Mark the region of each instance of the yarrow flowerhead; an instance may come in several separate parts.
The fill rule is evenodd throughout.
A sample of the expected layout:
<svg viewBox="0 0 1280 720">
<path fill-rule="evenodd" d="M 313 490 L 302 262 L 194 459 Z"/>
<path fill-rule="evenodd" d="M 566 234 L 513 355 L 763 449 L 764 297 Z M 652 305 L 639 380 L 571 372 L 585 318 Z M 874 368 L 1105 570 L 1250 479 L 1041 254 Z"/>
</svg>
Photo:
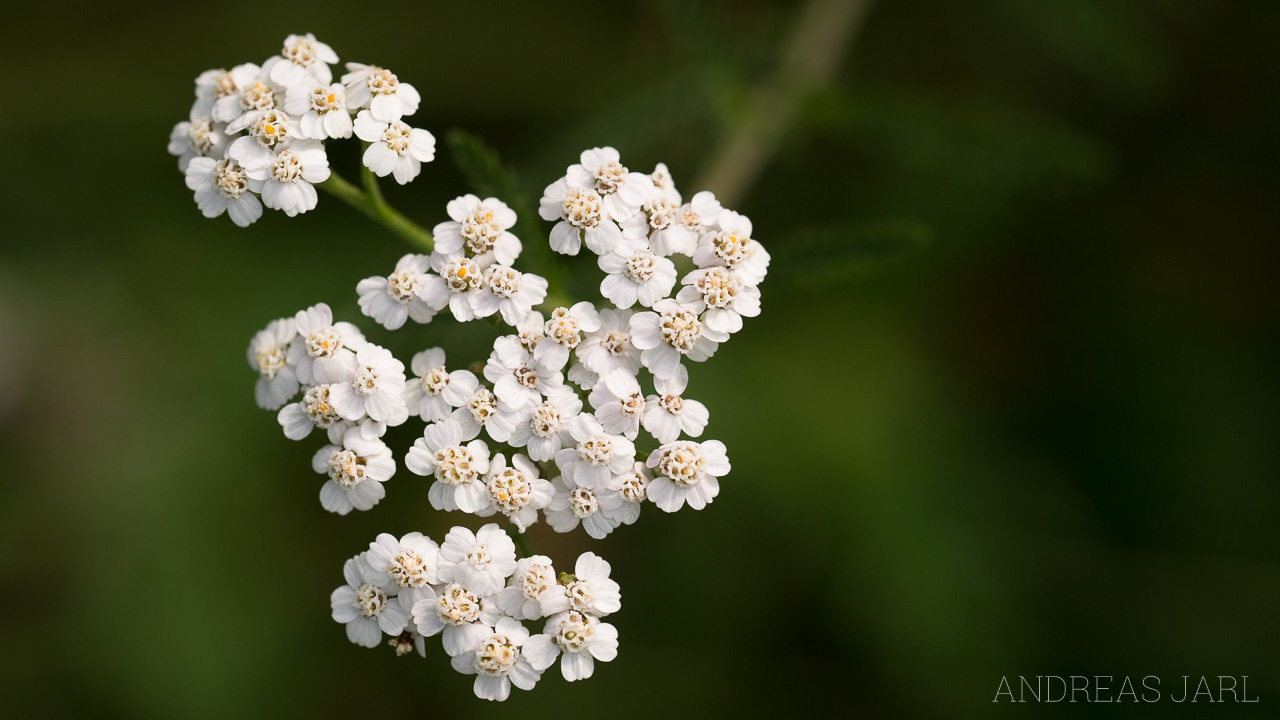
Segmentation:
<svg viewBox="0 0 1280 720">
<path fill-rule="evenodd" d="M 654 383 L 657 393 L 646 398 L 643 420 L 645 430 L 661 443 L 669 443 L 677 439 L 682 432 L 690 437 L 700 437 L 708 422 L 709 412 L 703 403 L 682 396 L 688 384 L 688 373 L 683 367 L 674 376 L 664 379 L 655 379 Z"/>
<path fill-rule="evenodd" d="M 517 414 L 517 410 L 508 410 L 501 407 L 495 394 L 488 388 L 479 385 L 466 399 L 463 405 L 450 414 L 450 419 L 459 424 L 463 438 L 469 440 L 478 436 L 482 429 L 486 429 L 494 440 L 502 442 L 514 431 Z"/>
<path fill-rule="evenodd" d="M 476 308 L 477 300 L 484 281 L 483 271 L 474 259 L 466 257 L 463 253 L 444 254 L 437 250 L 431 254 L 431 267 L 436 273 L 425 278 L 424 283 L 423 297 L 434 309 L 440 310 L 447 306 L 456 320 L 460 322 L 467 322 L 477 317 Z"/>
<path fill-rule="evenodd" d="M 596 331 L 586 333 L 575 354 L 584 366 L 599 376 L 605 376 L 617 369 L 624 369 L 628 374 L 635 376 L 641 366 L 641 352 L 632 341 L 630 323 L 633 314 L 630 310 L 612 309 L 605 309 L 599 312 L 600 326 Z M 593 382 L 589 385 L 595 387 Z"/>
<path fill-rule="evenodd" d="M 403 395 L 403 399 L 410 414 L 419 416 L 425 422 L 433 422 L 447 419 L 453 411 L 467 405 L 469 397 L 479 389 L 479 383 L 474 374 L 467 370 L 447 371 L 445 364 L 445 352 L 442 348 L 434 347 L 415 354 L 410 365 L 414 377 L 407 382 Z"/>
<path fill-rule="evenodd" d="M 353 510 L 369 510 L 386 495 L 382 484 L 395 473 L 395 462 L 390 449 L 380 439 L 364 437 L 359 428 L 352 427 L 344 433 L 341 446 L 331 444 L 320 448 L 312 458 L 313 471 L 329 477 L 320 490 L 321 505 L 327 510 L 343 516 Z"/>
<path fill-rule="evenodd" d="M 462 527 L 452 527 L 441 546 L 418 531 L 398 537 L 387 533 L 379 534 L 366 551 L 344 563 L 344 584 L 330 595 L 333 620 L 345 624 L 349 640 L 364 647 L 377 647 L 386 635 L 397 654 L 426 653 L 426 640 L 438 635 L 455 671 L 477 677 L 472 686 L 478 698 L 500 701 L 507 699 L 512 685 L 528 691 L 559 657 L 562 676 L 571 681 L 590 678 L 597 662 L 609 662 L 618 656 L 617 629 L 600 618 L 621 609 L 620 587 L 611 577 L 611 565 L 590 551 L 579 556 L 572 575 L 557 574 L 550 557 L 537 554 L 515 561 L 511 540 L 492 523 L 474 533 Z M 542 620 L 542 633 L 533 636 L 521 622 Z"/>
<path fill-rule="evenodd" d="M 253 123 L 262 113 L 275 110 L 278 104 L 276 93 L 284 90 L 282 86 L 272 83 L 259 66 L 251 64 L 245 64 L 233 69 L 232 76 L 239 74 L 234 86 L 234 92 L 219 99 L 213 106 L 212 117 L 217 121 L 227 123 L 227 132 L 234 134 L 242 131 Z"/>
<path fill-rule="evenodd" d="M 567 184 L 571 187 L 598 193 L 610 217 L 617 222 L 625 221 L 635 214 L 647 196 L 651 182 L 644 174 L 631 172 L 621 164 L 619 152 L 610 146 L 583 151 L 578 164 L 569 166 L 565 178 Z"/>
<path fill-rule="evenodd" d="M 512 684 L 523 690 L 532 690 L 541 674 L 540 670 L 534 668 L 521 652 L 521 648 L 530 637 L 530 633 L 517 621 L 508 617 L 501 617 L 490 633 L 483 637 L 474 648 L 452 658 L 453 668 L 462 674 L 475 674 L 474 691 L 478 698 L 495 701 L 504 701 L 509 697 Z"/>
<path fill-rule="evenodd" d="M 624 235 L 629 238 L 643 237 L 647 234 L 651 250 L 662 257 L 674 254 L 693 255 L 702 234 L 715 226 L 723 209 L 712 192 L 703 191 L 694 195 L 690 202 L 681 204 L 679 193 L 675 192 L 674 186 L 665 189 L 655 186 L 639 211 L 623 227 Z"/>
<path fill-rule="evenodd" d="M 330 390 L 330 397 L 338 414 L 349 420 L 357 421 L 366 416 L 376 421 L 398 424 L 408 417 L 402 396 L 405 385 L 404 365 L 386 349 L 372 344 L 366 344 L 355 353 L 353 368 L 348 381 L 333 384 Z"/>
<path fill-rule="evenodd" d="M 344 322 L 334 322 L 332 312 L 327 304 L 321 303 L 296 313 L 295 322 L 299 337 L 290 345 L 289 360 L 296 368 L 299 380 L 304 383 L 337 383 L 349 380 L 355 368 L 355 351 L 368 344 L 362 333 L 354 325 Z"/>
<path fill-rule="evenodd" d="M 417 600 L 412 608 L 412 615 L 418 632 L 426 638 L 441 633 L 443 649 L 452 657 L 465 653 L 490 634 L 500 615 L 496 605 L 458 583 L 447 583 L 430 597 Z"/>
<path fill-rule="evenodd" d="M 398 329 L 410 318 L 419 323 L 428 323 L 437 311 L 422 298 L 426 278 L 430 272 L 429 255 L 410 254 L 402 257 L 397 263 L 393 272 L 387 276 L 376 276 L 364 279 L 357 286 L 360 307 L 364 314 L 390 330 Z"/>
<path fill-rule="evenodd" d="M 569 682 L 590 678 L 594 671 L 594 661 L 608 662 L 617 657 L 618 633 L 614 626 L 588 614 L 574 610 L 569 610 L 557 614 L 547 620 L 542 634 L 531 638 L 524 646 L 524 654 L 535 669 L 544 669 L 552 664 L 557 656 L 561 656 L 561 671 L 564 678 Z"/>
<path fill-rule="evenodd" d="M 758 287 L 745 282 L 740 274 L 720 265 L 692 271 L 682 281 L 683 287 L 677 295 L 677 302 L 689 305 L 695 310 L 702 313 L 701 318 L 708 328 L 720 333 L 734 333 L 742 330 L 744 317 L 754 317 L 760 314 L 760 295 Z"/>
<path fill-rule="evenodd" d="M 575 349 L 581 341 L 583 333 L 597 330 L 600 326 L 599 316 L 593 305 L 587 302 L 580 302 L 568 308 L 560 307 L 553 310 L 545 324 L 542 338 L 538 342 L 534 350 L 534 359 L 551 370 L 561 370 L 567 362 L 571 351 Z"/>
<path fill-rule="evenodd" d="M 171 132 L 168 150 L 170 154 L 178 157 L 178 169 L 185 173 L 191 160 L 198 157 L 220 159 L 226 146 L 225 124 L 216 122 L 212 117 L 206 114 L 200 114 L 200 105 L 193 105 L 189 120 L 176 124 Z"/>
<path fill-rule="evenodd" d="M 379 585 L 369 580 L 367 576 L 371 574 L 363 554 L 347 561 L 342 570 L 346 584 L 334 590 L 331 595 L 332 619 L 345 625 L 348 640 L 363 647 L 372 648 L 379 644 L 383 633 L 394 637 L 400 634 L 409 620 L 409 614 L 395 598 L 396 589 L 389 585 Z"/>
<path fill-rule="evenodd" d="M 417 439 L 406 457 L 406 465 L 412 473 L 436 479 L 429 491 L 430 503 L 438 510 L 450 511 L 457 510 L 473 513 L 480 511 L 488 504 L 488 492 L 483 479 L 489 468 L 489 451 L 484 441 L 476 439 L 464 445 L 462 427 L 453 418 L 427 425 L 422 438 Z"/>
<path fill-rule="evenodd" d="M 234 66 L 230 71 L 223 68 L 206 70 L 195 79 L 195 100 L 192 110 L 193 114 L 210 116 L 217 121 L 225 123 L 225 119 L 239 104 L 240 91 L 255 82 L 260 73 L 260 67 L 252 62 Z M 221 104 L 224 109 L 218 109 Z"/>
<path fill-rule="evenodd" d="M 703 235 L 693 256 L 694 263 L 701 267 L 725 267 L 737 273 L 744 283 L 754 286 L 759 284 L 765 277 L 770 260 L 770 256 L 761 244 L 751 238 L 753 227 L 751 221 L 741 214 L 726 210 L 719 214 L 717 221 L 718 229 Z"/>
<path fill-rule="evenodd" d="M 290 217 L 313 209 L 319 199 L 313 184 L 328 179 L 330 172 L 326 154 L 320 142 L 313 140 L 297 140 L 270 152 L 270 156 L 264 163 L 248 168 L 247 173 L 250 179 L 263 183 L 261 192 L 264 205 L 269 208 L 283 210 Z"/>
<path fill-rule="evenodd" d="M 495 339 L 494 348 L 483 370 L 485 378 L 494 385 L 494 392 L 501 408 L 518 411 L 529 405 L 538 403 L 542 398 L 563 385 L 563 377 L 561 373 L 545 366 L 539 362 L 522 346 L 518 337 L 506 336 Z"/>
<path fill-rule="evenodd" d="M 551 461 L 562 447 L 574 443 L 567 424 L 582 411 L 582 401 L 571 388 L 561 385 L 550 390 L 540 402 L 527 405 L 518 412 L 516 427 L 505 441 L 514 447 L 527 447 L 530 459 L 540 462 Z"/>
<path fill-rule="evenodd" d="M 350 62 L 340 82 L 334 83 L 331 66 L 340 60 L 332 48 L 309 33 L 286 36 L 279 52 L 259 64 L 250 63 L 205 71 L 195 79 L 195 97 L 186 121 L 177 123 L 170 134 L 168 150 L 174 155 L 201 212 L 208 218 L 228 213 L 235 224 L 244 227 L 258 220 L 264 207 L 280 210 L 290 217 L 312 210 L 318 201 L 315 185 L 326 182 L 331 175 L 324 143 L 357 135 L 369 145 L 364 154 L 364 164 L 380 177 L 391 175 L 403 185 L 419 174 L 422 163 L 434 160 L 435 138 L 428 131 L 411 127 L 401 120 L 416 111 L 421 100 L 416 90 L 385 69 Z"/>
<path fill-rule="evenodd" d="M 256 193 L 262 189 L 262 182 L 251 179 L 239 162 L 229 158 L 217 160 L 206 157 L 196 157 L 190 160 L 186 168 L 186 185 L 195 192 L 196 204 L 205 217 L 215 218 L 226 212 L 237 226 L 246 227 L 262 215 L 262 205 Z"/>
<path fill-rule="evenodd" d="M 426 130 L 411 127 L 398 119 L 386 121 L 376 119 L 368 110 L 361 110 L 356 116 L 353 127 L 355 135 L 369 145 L 363 156 L 363 164 L 380 177 L 393 176 L 398 184 L 407 184 L 419 175 L 422 163 L 433 161 L 435 153 L 435 137 Z"/>
<path fill-rule="evenodd" d="M 301 440 L 307 437 L 314 427 L 327 431 L 330 443 L 339 444 L 345 432 L 356 424 L 341 417 L 333 407 L 330 392 L 331 385 L 327 384 L 305 386 L 302 400 L 284 405 L 277 415 L 277 420 L 282 427 L 286 437 L 293 440 Z"/>
<path fill-rule="evenodd" d="M 600 286 L 601 294 L 621 308 L 631 308 L 636 302 L 648 308 L 668 296 L 675 284 L 677 273 L 672 261 L 655 253 L 643 239 L 628 239 L 618 244 L 613 251 L 600 257 L 598 263 L 600 268 L 608 274 Z"/>
<path fill-rule="evenodd" d="M 500 453 L 495 455 L 483 480 L 489 494 L 489 504 L 476 513 L 484 518 L 497 513 L 502 514 L 522 533 L 537 520 L 537 511 L 546 508 L 552 501 L 554 494 L 552 483 L 540 477 L 538 467 L 528 458 L 520 454 L 513 454 L 509 466 L 506 462 L 504 456 Z"/>
<path fill-rule="evenodd" d="M 641 350 L 641 362 L 658 378 L 671 378 L 681 370 L 681 357 L 700 362 L 709 358 L 717 351 L 719 343 L 727 340 L 729 334 L 711 329 L 701 321 L 697 307 L 666 299 L 655 304 L 652 312 L 637 313 L 631 320 L 632 343 Z"/>
<path fill-rule="evenodd" d="M 245 356 L 255 376 L 254 402 L 272 412 L 287 439 L 304 440 L 317 428 L 327 442 L 312 455 L 323 509 L 340 515 L 371 508 L 383 499 L 402 447 L 389 428 L 417 418 L 426 426 L 401 459 L 413 475 L 422 477 L 432 509 L 496 519 L 476 530 L 454 526 L 439 544 L 421 533 L 380 534 L 343 568 L 345 584 L 331 594 L 331 613 L 355 644 L 423 654 L 436 635 L 457 672 L 472 674 L 477 697 L 503 701 L 513 686 L 529 690 L 556 660 L 566 681 L 586 679 L 618 653 L 618 630 L 602 618 L 621 609 L 621 592 L 608 563 L 590 551 L 578 557 L 573 573 L 557 573 L 549 557 L 535 554 L 525 532 L 541 519 L 556 533 L 578 533 L 597 540 L 635 522 L 648 501 L 667 512 L 711 504 L 730 465 L 723 442 L 702 438 L 710 422 L 707 407 L 688 395 L 689 362 L 705 362 L 760 312 L 760 289 L 771 261 L 749 220 L 703 190 L 686 201 L 662 162 L 649 173 L 630 170 L 613 147 L 589 148 L 544 190 L 537 214 L 553 224 L 541 235 L 514 211 L 528 199 L 463 194 L 446 203 L 431 233 L 391 209 L 377 188 L 377 176 L 408 183 L 435 157 L 435 137 L 406 120 L 422 104 L 418 90 L 384 67 L 351 63 L 334 83 L 334 50 L 310 35 L 290 35 L 266 62 L 205 71 L 197 79 L 188 119 L 174 126 L 168 142 L 202 213 L 247 227 L 269 207 L 292 217 L 316 208 L 319 185 L 413 243 L 414 250 L 354 285 L 360 313 L 390 332 L 416 324 L 483 321 L 500 328 L 487 355 L 447 359 L 444 347 L 426 347 L 405 363 L 388 348 L 422 348 L 408 343 L 373 344 L 323 302 L 271 322 L 252 336 Z M 584 244 L 594 254 L 603 304 L 569 298 L 545 251 L 576 255 Z M 354 136 L 364 142 L 365 190 L 332 175 L 330 142 Z M 525 250 L 545 276 L 529 271 Z M 538 635 L 520 623 L 540 624 Z"/>
<path fill-rule="evenodd" d="M 287 87 L 310 81 L 325 84 L 331 83 L 332 75 L 328 65 L 338 63 L 338 56 L 328 45 L 317 40 L 312 33 L 301 35 L 291 34 L 285 39 L 281 53 L 268 59 L 263 66 L 263 74 L 277 85 Z"/>
<path fill-rule="evenodd" d="M 595 489 L 604 488 L 611 475 L 629 467 L 634 460 L 636 450 L 632 441 L 621 435 L 606 432 L 600 422 L 593 415 L 581 414 L 568 422 L 568 430 L 576 445 L 559 451 L 556 455 L 556 462 L 564 475 L 567 485 Z"/>
<path fill-rule="evenodd" d="M 621 610 L 621 597 L 619 584 L 610 578 L 612 565 L 594 553 L 588 552 L 580 555 L 576 562 L 572 579 L 544 593 L 540 598 L 543 613 L 549 616 L 570 610 L 602 617 Z"/>
<path fill-rule="evenodd" d="M 633 441 L 637 437 L 642 419 L 646 413 L 646 399 L 640 386 L 634 375 L 619 367 L 601 378 L 589 395 L 589 401 L 595 410 L 595 416 L 607 433 L 621 434 Z"/>
<path fill-rule="evenodd" d="M 474 195 L 468 194 L 449 202 L 446 211 L 451 219 L 435 226 L 433 233 L 437 249 L 444 254 L 464 252 L 483 268 L 495 262 L 509 266 L 515 262 L 522 249 L 521 241 L 509 231 L 516 223 L 516 214 L 503 201 L 492 197 L 482 200 Z"/>
<path fill-rule="evenodd" d="M 482 597 L 497 594 L 505 585 L 505 580 L 514 572 L 516 565 L 515 549 L 513 541 L 497 524 L 489 523 L 474 533 L 462 527 L 454 527 L 447 535 L 441 547 L 441 562 L 439 576 L 442 582 L 454 582 Z"/>
<path fill-rule="evenodd" d="M 370 577 L 374 578 L 379 586 L 395 586 L 400 604 L 406 612 L 411 612 L 414 605 L 420 599 L 434 599 L 435 593 L 431 586 L 438 582 L 439 548 L 435 542 L 418 532 L 411 532 L 398 539 L 387 533 L 378 534 L 376 541 L 371 543 L 365 557 Z"/>
<path fill-rule="evenodd" d="M 532 315 L 532 307 L 542 302 L 546 295 L 548 285 L 545 279 L 531 273 L 523 273 L 505 265 L 491 264 L 484 271 L 480 289 L 473 299 L 472 306 L 477 317 L 489 317 L 500 310 L 503 321 L 510 325 L 518 325 L 520 319 Z"/>
<path fill-rule="evenodd" d="M 346 104 L 346 92 L 344 86 L 337 83 L 327 84 L 316 82 L 293 85 L 287 89 L 284 108 L 288 114 L 299 117 L 297 128 L 299 137 L 321 140 L 350 138 L 353 131 L 353 123 Z"/>
<path fill-rule="evenodd" d="M 552 480 L 553 495 L 545 512 L 547 523 L 558 533 L 572 532 L 581 523 L 589 537 L 600 539 L 606 536 L 620 524 L 617 517 L 622 501 L 617 493 L 607 488 L 580 487 L 568 482 L 562 477 L 557 477 Z"/>
<path fill-rule="evenodd" d="M 296 336 L 295 318 L 282 318 L 273 321 L 264 329 L 255 334 L 250 343 L 247 354 L 249 365 L 260 373 L 255 388 L 255 399 L 259 407 L 269 410 L 278 410 L 299 390 L 299 384 L 294 367 L 289 362 L 289 348 Z"/>
<path fill-rule="evenodd" d="M 606 488 L 617 494 L 621 502 L 613 512 L 612 517 L 620 523 L 630 525 L 638 519 L 642 504 L 648 497 L 648 487 L 652 480 L 652 476 L 643 462 L 637 461 L 631 468 L 613 476 Z"/>
<path fill-rule="evenodd" d="M 550 235 L 550 246 L 556 252 L 568 255 L 576 255 L 584 241 L 591 251 L 597 254 L 609 253 L 622 239 L 622 230 L 606 211 L 603 198 L 593 189 L 571 186 L 563 178 L 546 187 L 540 204 L 539 215 L 545 220 L 558 220 Z"/>
<path fill-rule="evenodd" d="M 507 586 L 500 591 L 496 597 L 496 602 L 502 611 L 518 620 L 531 620 L 544 617 L 539 599 L 544 593 L 557 587 L 557 576 L 550 558 L 540 555 L 534 555 L 519 560 Z"/>
<path fill-rule="evenodd" d="M 648 485 L 648 495 L 657 506 L 667 512 L 675 512 L 687 503 L 692 509 L 699 510 L 711 502 L 719 493 L 719 478 L 728 473 L 730 468 L 723 443 L 714 440 L 704 442 L 678 441 L 664 444 L 652 453 L 646 462 L 648 468 L 653 470 L 655 477 Z"/>
<path fill-rule="evenodd" d="M 377 66 L 358 63 L 346 63 L 347 73 L 342 76 L 341 81 L 346 86 L 349 104 L 353 108 L 368 108 L 371 119 L 388 123 L 399 121 L 403 116 L 415 114 L 421 99 L 416 89 L 410 84 L 403 82 L 391 71 Z"/>
</svg>

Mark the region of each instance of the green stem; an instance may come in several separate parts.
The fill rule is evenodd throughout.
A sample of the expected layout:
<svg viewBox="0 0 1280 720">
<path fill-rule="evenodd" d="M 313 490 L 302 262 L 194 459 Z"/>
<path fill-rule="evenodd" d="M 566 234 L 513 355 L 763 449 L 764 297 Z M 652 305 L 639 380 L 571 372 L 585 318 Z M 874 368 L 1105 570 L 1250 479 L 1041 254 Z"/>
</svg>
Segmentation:
<svg viewBox="0 0 1280 720">
<path fill-rule="evenodd" d="M 782 56 L 774 74 L 749 95 L 744 106 L 735 109 L 730 118 L 732 124 L 695 186 L 713 191 L 725 206 L 736 205 L 764 172 L 799 115 L 802 105 L 816 93 L 831 84 L 865 20 L 872 0 L 810 0 L 798 19 L 789 39 L 780 49 Z"/>
<path fill-rule="evenodd" d="M 533 543 L 526 533 L 520 531 L 515 524 L 509 524 L 506 529 L 509 536 L 514 540 L 518 547 L 522 557 L 527 558 L 533 556 L 536 552 Z"/>
<path fill-rule="evenodd" d="M 329 178 L 318 186 L 345 202 L 407 241 L 424 252 L 432 252 L 434 245 L 431 233 L 399 213 L 386 202 L 377 184 L 376 178 L 368 168 L 363 169 L 365 192 L 335 173 L 331 173 Z"/>
<path fill-rule="evenodd" d="M 431 253 L 435 247 L 432 234 L 397 211 L 386 201 L 374 173 L 366 166 L 361 167 L 363 190 L 333 171 L 330 177 L 318 186 L 393 232 L 423 252 Z M 558 269 L 551 263 L 543 271 L 549 283 L 547 295 L 538 307 L 547 312 L 562 306 L 567 307 L 573 304 L 560 286 Z M 507 328 L 498 315 L 490 317 L 491 322 L 503 330 Z M 367 148 L 368 143 L 362 143 L 362 147 Z"/>
</svg>

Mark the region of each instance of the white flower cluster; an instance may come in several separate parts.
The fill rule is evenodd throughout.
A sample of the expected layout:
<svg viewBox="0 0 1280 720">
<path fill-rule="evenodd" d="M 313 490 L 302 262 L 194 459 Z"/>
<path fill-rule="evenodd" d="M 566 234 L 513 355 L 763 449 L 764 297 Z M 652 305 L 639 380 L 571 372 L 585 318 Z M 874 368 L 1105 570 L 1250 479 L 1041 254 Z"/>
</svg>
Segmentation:
<svg viewBox="0 0 1280 720">
<path fill-rule="evenodd" d="M 447 220 L 434 227 L 431 254 L 405 254 L 390 273 L 361 280 L 356 288 L 360 310 L 388 330 L 430 321 L 445 308 L 459 323 L 483 318 L 503 329 L 485 362 L 450 370 L 442 347 L 426 348 L 412 357 L 408 367 L 321 303 L 271 322 L 250 341 L 247 362 L 258 373 L 255 402 L 276 415 L 286 437 L 300 441 L 318 427 L 329 441 L 313 455 L 313 470 L 326 477 L 319 493 L 323 509 L 343 515 L 378 504 L 398 460 L 383 439 L 388 428 L 418 417 L 426 427 L 402 459 L 409 472 L 431 479 L 429 502 L 437 510 L 503 517 L 518 538 L 541 518 L 557 533 L 581 527 L 594 539 L 635 522 L 646 500 L 667 512 L 702 508 L 715 499 L 730 465 L 723 442 L 700 439 L 710 419 L 707 407 L 686 395 L 689 362 L 704 362 L 761 310 L 758 286 L 766 275 L 770 255 L 752 236 L 752 222 L 701 191 L 685 202 L 663 164 L 650 173 L 630 172 L 612 147 L 590 149 L 543 193 L 540 216 L 555 223 L 548 237 L 553 251 L 573 255 L 584 245 L 597 256 L 607 308 L 588 302 L 549 301 L 548 280 L 515 267 L 524 245 L 514 234 L 517 214 L 500 199 L 464 195 L 446 204 Z M 502 701 L 514 686 L 529 690 L 558 656 L 568 681 L 591 676 L 595 660 L 610 661 L 617 652 L 617 630 L 600 619 L 621 607 L 609 565 L 591 552 L 579 557 L 573 575 L 557 575 L 547 557 L 531 554 L 518 560 L 513 540 L 495 523 L 474 532 L 454 526 L 441 546 L 420 534 L 383 535 L 343 568 L 347 584 L 332 593 L 332 611 L 353 642 L 372 648 L 387 634 L 399 653 L 424 649 L 424 638 L 439 634 L 456 670 L 475 675 L 476 695 Z M 261 216 L 261 203 L 292 216 L 315 207 L 315 184 L 330 177 L 323 141 L 355 135 L 368 144 L 363 163 L 375 174 L 408 183 L 434 155 L 434 138 L 400 121 L 419 107 L 419 93 L 382 68 L 349 63 L 340 83 L 332 83 L 330 66 L 338 57 L 311 35 L 288 37 L 281 54 L 262 64 L 205 72 L 198 79 L 191 121 L 176 126 L 170 144 L 206 217 L 226 212 L 241 226 Z M 521 622 L 542 620 L 542 634 L 531 635 Z"/>
<path fill-rule="evenodd" d="M 474 693 L 482 699 L 504 701 L 513 686 L 529 691 L 559 656 L 561 673 L 568 682 L 592 677 L 595 661 L 607 662 L 617 657 L 618 630 L 600 618 L 621 609 L 620 591 L 607 562 L 589 551 L 577 559 L 573 574 L 557 574 L 550 559 L 539 554 L 517 560 L 513 540 L 495 524 L 487 524 L 474 533 L 464 527 L 453 527 L 440 545 L 417 531 L 398 538 L 383 532 L 364 552 L 344 563 L 344 584 L 331 593 L 332 619 L 345 625 L 348 638 L 359 646 L 375 648 L 386 635 L 399 656 L 415 650 L 425 658 L 425 638 L 438 635 L 455 671 L 475 676 Z M 522 622 L 542 621 L 540 634 L 531 634 Z"/>
<path fill-rule="evenodd" d="M 689 375 L 681 360 L 704 361 L 759 308 L 758 284 L 767 270 L 768 254 L 751 236 L 750 220 L 720 206 L 708 192 L 683 205 L 664 165 L 649 174 L 626 171 L 613 148 L 592 149 L 545 193 L 565 197 L 555 211 L 574 217 L 570 205 L 590 193 L 599 218 L 624 216 L 615 247 L 596 244 L 606 276 L 600 288 L 617 306 L 599 309 L 587 301 L 543 312 L 533 309 L 547 297 L 547 280 L 513 268 L 523 245 L 511 232 L 516 214 L 497 198 L 460 197 L 447 204 L 448 220 L 434 227 L 435 251 L 404 256 L 389 275 L 366 278 L 356 286 L 362 312 L 391 330 L 411 319 L 424 324 L 446 307 L 459 322 L 488 317 L 516 331 L 496 338 L 480 378 L 467 369 L 448 369 L 444 349 L 432 347 L 413 356 L 409 371 L 384 348 L 368 343 L 355 326 L 335 321 L 323 303 L 270 324 L 249 344 L 248 361 L 258 372 L 257 404 L 275 411 L 287 437 L 302 440 L 315 426 L 327 431 L 329 442 L 313 458 L 314 471 L 329 476 L 320 493 L 324 508 L 341 514 L 370 508 L 386 494 L 381 484 L 395 472 L 395 460 L 381 438 L 387 429 L 417 415 L 427 426 L 403 460 L 410 473 L 434 479 L 428 495 L 434 509 L 504 517 L 523 532 L 542 515 L 555 532 L 569 532 L 580 525 L 595 539 L 636 520 L 646 499 L 668 512 L 710 504 L 730 466 L 722 442 L 697 439 L 710 421 L 706 406 L 685 395 Z M 692 254 L 694 266 L 673 299 L 674 262 L 653 247 Z M 642 430 L 657 442 L 651 453 L 636 451 Z M 641 368 L 652 374 L 652 393 L 641 386 Z M 654 289 L 654 280 L 669 267 L 672 275 Z M 632 311 L 635 300 L 652 310 Z M 616 289 L 631 287 L 620 300 Z"/>
<path fill-rule="evenodd" d="M 290 217 L 313 209 L 318 201 L 314 184 L 328 180 L 330 173 L 324 142 L 353 135 L 368 144 L 363 164 L 380 177 L 391 175 L 402 185 L 419 175 L 421 163 L 434 159 L 435 139 L 427 130 L 412 128 L 401 119 L 416 112 L 421 98 L 415 89 L 384 68 L 356 63 L 346 63 L 347 72 L 335 84 L 330 66 L 339 60 L 331 47 L 308 34 L 287 36 L 281 52 L 259 65 L 251 63 L 203 72 L 195 80 L 195 97 L 188 121 L 178 123 L 171 133 L 168 150 L 174 155 L 201 212 L 211 218 L 227 213 L 234 223 L 244 228 L 262 216 L 262 206 L 283 211 Z"/>
</svg>

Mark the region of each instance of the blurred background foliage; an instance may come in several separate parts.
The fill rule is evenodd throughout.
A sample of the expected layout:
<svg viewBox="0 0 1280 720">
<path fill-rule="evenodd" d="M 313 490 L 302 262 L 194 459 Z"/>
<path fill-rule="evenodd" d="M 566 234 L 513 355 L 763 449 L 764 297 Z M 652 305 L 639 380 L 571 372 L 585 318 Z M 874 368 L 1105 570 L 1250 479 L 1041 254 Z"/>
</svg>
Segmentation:
<svg viewBox="0 0 1280 720">
<path fill-rule="evenodd" d="M 811 709 L 894 718 L 1273 716 L 1280 697 L 1280 565 L 1277 338 L 1274 296 L 1279 5 L 1271 1 L 899 0 L 871 5 L 826 82 L 798 88 L 778 72 L 802 6 L 753 0 L 392 5 L 97 4 L 10 7 L 4 28 L 6 211 L 0 278 L 0 419 L 7 479 L 0 487 L 0 675 L 10 711 L 37 717 L 407 716 L 540 717 L 584 710 L 605 717 L 773 715 Z M 389 335 L 357 313 L 356 280 L 386 271 L 407 247 L 330 197 L 299 219 L 272 213 L 248 230 L 201 218 L 164 148 L 171 124 L 184 118 L 198 71 L 268 57 L 288 32 L 314 31 L 345 59 L 389 66 L 425 96 L 415 122 L 440 138 L 438 157 L 410 187 L 387 187 L 389 200 L 427 227 L 441 220 L 446 200 L 473 188 L 498 194 L 521 211 L 526 248 L 543 243 L 548 227 L 531 214 L 542 189 L 587 147 L 612 143 L 634 170 L 665 161 L 686 195 L 773 82 L 789 105 L 759 175 L 735 202 L 775 257 L 760 317 L 692 377 L 690 393 L 712 408 L 710 434 L 727 442 L 735 468 L 710 509 L 667 516 L 653 509 L 603 542 L 533 530 L 538 547 L 564 564 L 586 548 L 610 558 L 624 590 L 620 657 L 573 687 L 554 674 L 502 706 L 480 703 L 436 648 L 423 660 L 353 647 L 327 615 L 342 563 L 381 531 L 440 533 L 462 519 L 429 510 L 425 483 L 401 469 L 376 510 L 339 519 L 321 511 L 308 461 L 320 438 L 292 444 L 253 402 L 244 344 L 268 320 L 322 300 L 402 356 L 442 343 L 456 366 L 484 357 L 492 329 L 445 320 Z M 1260 705 L 991 705 L 1001 675 L 1162 675 L 1170 692 L 1183 674 L 1246 675 Z M 561 269 L 578 293 L 591 296 L 598 277 L 585 256 Z M 355 147 L 336 145 L 333 164 L 350 177 L 358 164 Z M 412 442 L 409 425 L 388 437 L 399 454 Z"/>
</svg>

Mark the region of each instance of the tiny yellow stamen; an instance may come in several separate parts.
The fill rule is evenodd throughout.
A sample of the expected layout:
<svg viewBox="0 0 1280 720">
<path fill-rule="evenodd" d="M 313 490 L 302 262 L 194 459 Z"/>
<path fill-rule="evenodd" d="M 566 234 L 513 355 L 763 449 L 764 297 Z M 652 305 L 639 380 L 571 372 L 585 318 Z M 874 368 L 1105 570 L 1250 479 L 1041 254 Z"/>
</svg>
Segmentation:
<svg viewBox="0 0 1280 720">
<path fill-rule="evenodd" d="M 327 98 L 327 102 L 331 104 L 335 103 L 336 101 L 334 93 L 330 93 Z"/>
<path fill-rule="evenodd" d="M 264 128 L 264 132 L 269 135 L 270 135 L 275 133 L 275 129 L 273 125 L 268 124 Z"/>
<path fill-rule="evenodd" d="M 456 274 L 458 278 L 464 278 L 466 275 L 466 267 L 460 267 Z"/>
</svg>

